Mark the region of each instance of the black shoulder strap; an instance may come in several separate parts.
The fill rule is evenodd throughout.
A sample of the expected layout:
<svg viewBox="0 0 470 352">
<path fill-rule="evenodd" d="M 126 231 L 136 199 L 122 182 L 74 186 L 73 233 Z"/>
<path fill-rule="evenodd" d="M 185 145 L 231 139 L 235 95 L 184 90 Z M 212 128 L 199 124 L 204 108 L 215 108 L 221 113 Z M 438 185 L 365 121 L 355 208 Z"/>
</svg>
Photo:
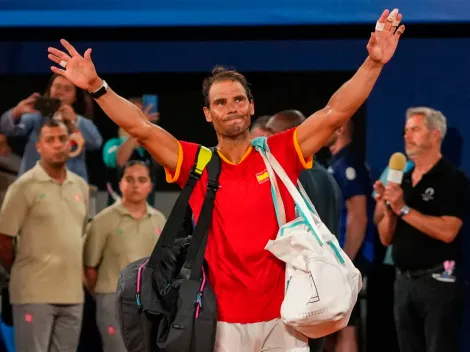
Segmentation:
<svg viewBox="0 0 470 352">
<path fill-rule="evenodd" d="M 194 232 L 187 254 L 186 260 L 181 271 L 181 275 L 187 278 L 190 270 L 190 278 L 196 280 L 200 279 L 201 273 L 201 267 L 204 261 L 204 257 L 209 231 L 212 221 L 212 217 L 216 193 L 219 188 L 219 182 L 218 182 L 221 170 L 221 160 L 215 148 L 211 148 L 213 155 L 211 160 L 207 166 L 208 178 L 207 189 L 204 202 Z"/>
<path fill-rule="evenodd" d="M 197 182 L 200 178 L 205 165 L 202 161 L 203 166 L 201 166 L 200 156 L 208 149 L 199 146 L 196 156 L 194 164 L 190 172 L 189 177 L 176 202 L 169 216 L 158 241 L 148 261 L 147 266 L 153 268 L 157 268 L 161 259 L 163 256 L 162 254 L 165 248 L 172 248 L 175 240 L 180 230 L 180 228 L 184 221 L 190 197 Z"/>
</svg>

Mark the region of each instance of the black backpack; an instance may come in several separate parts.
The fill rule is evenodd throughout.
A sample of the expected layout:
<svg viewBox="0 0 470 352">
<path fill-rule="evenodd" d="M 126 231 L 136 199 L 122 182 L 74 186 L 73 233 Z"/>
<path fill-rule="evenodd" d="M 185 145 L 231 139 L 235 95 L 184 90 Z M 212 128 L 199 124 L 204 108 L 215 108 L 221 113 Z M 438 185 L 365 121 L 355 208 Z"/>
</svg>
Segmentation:
<svg viewBox="0 0 470 352">
<path fill-rule="evenodd" d="M 151 256 L 132 263 L 121 271 L 116 292 L 116 311 L 121 333 L 128 352 L 214 352 L 217 321 L 217 309 L 216 298 L 207 276 L 207 265 L 204 260 L 204 256 L 221 167 L 221 162 L 217 152 L 200 146 L 194 164 L 187 182 L 176 202 Z M 206 165 L 208 170 L 208 183 L 205 198 L 197 224 L 192 233 L 188 224 L 189 198 Z"/>
</svg>

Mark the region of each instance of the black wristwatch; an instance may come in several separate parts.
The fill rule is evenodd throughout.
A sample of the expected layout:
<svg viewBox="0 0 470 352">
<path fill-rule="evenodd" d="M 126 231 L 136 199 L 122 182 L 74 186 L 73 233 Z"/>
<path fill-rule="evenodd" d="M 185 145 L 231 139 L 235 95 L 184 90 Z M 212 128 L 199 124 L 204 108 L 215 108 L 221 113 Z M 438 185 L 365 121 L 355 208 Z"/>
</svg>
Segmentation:
<svg viewBox="0 0 470 352">
<path fill-rule="evenodd" d="M 107 93 L 108 87 L 108 85 L 106 81 L 104 80 L 102 80 L 102 84 L 100 88 L 93 92 L 89 92 L 91 96 L 95 99 L 97 99 Z"/>
</svg>

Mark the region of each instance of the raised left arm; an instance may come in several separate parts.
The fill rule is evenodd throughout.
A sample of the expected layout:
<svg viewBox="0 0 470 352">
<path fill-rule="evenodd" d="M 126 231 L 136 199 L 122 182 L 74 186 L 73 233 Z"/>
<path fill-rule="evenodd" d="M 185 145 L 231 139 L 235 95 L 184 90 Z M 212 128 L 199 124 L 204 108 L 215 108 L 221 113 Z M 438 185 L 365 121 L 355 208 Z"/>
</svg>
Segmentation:
<svg viewBox="0 0 470 352">
<path fill-rule="evenodd" d="M 369 95 L 383 68 L 383 64 L 374 61 L 368 57 L 356 74 L 333 94 L 328 103 L 324 108 L 314 113 L 298 127 L 297 134 L 298 143 L 304 157 L 310 156 L 314 154 L 323 147 L 332 134 L 349 120 L 365 101 Z"/>
<path fill-rule="evenodd" d="M 367 99 L 379 76 L 383 67 L 392 57 L 398 44 L 399 39 L 405 28 L 403 24 L 397 28 L 403 16 L 395 9 L 390 14 L 388 10 L 385 10 L 377 23 L 375 32 L 373 32 L 367 46 L 369 55 L 365 61 L 353 77 L 342 86 L 330 99 L 326 106 L 313 114 L 298 127 L 297 134 L 298 143 L 304 157 L 308 157 L 316 153 L 327 141 L 334 132 L 348 121 Z"/>
</svg>

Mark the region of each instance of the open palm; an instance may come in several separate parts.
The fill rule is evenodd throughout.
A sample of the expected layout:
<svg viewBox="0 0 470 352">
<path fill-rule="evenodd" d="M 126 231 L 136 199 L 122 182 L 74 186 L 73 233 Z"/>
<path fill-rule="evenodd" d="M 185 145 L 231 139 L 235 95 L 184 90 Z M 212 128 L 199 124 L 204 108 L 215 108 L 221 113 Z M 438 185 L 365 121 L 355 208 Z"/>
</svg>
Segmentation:
<svg viewBox="0 0 470 352">
<path fill-rule="evenodd" d="M 53 48 L 48 48 L 49 53 L 48 58 L 52 61 L 64 67 L 64 70 L 54 66 L 51 67 L 52 72 L 59 74 L 65 77 L 75 85 L 86 90 L 92 90 L 93 85 L 99 80 L 95 67 L 91 59 L 91 49 L 87 49 L 82 57 L 71 44 L 63 39 L 59 42 L 64 46 L 68 53 L 68 54 L 60 50 Z"/>
<path fill-rule="evenodd" d="M 377 23 L 375 32 L 373 32 L 367 46 L 368 53 L 371 59 L 382 64 L 388 63 L 393 56 L 397 47 L 399 40 L 405 29 L 404 25 L 399 25 L 402 19 L 402 15 L 395 9 L 390 14 L 389 10 L 385 10 L 382 14 Z"/>
</svg>

